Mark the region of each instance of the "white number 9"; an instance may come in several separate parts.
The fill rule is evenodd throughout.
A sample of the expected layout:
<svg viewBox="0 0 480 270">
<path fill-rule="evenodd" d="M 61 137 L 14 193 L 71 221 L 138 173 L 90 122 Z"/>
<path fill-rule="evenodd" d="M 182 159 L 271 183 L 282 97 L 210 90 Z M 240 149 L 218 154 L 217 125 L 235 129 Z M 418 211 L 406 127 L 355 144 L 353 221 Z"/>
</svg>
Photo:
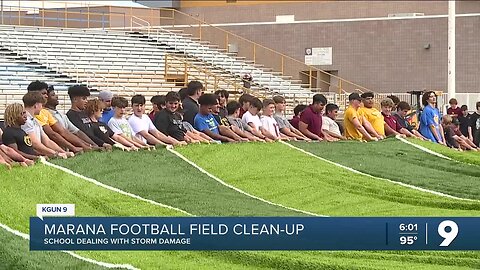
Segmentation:
<svg viewBox="0 0 480 270">
<path fill-rule="evenodd" d="M 458 234 L 459 228 L 458 230 L 458 225 L 453 221 L 449 220 L 445 220 L 440 223 L 438 227 L 438 232 L 440 236 L 444 238 L 444 239 L 440 245 L 445 247 L 450 245 L 453 240 L 455 239 Z M 449 226 L 450 230 L 448 233 L 445 229 Z"/>
</svg>

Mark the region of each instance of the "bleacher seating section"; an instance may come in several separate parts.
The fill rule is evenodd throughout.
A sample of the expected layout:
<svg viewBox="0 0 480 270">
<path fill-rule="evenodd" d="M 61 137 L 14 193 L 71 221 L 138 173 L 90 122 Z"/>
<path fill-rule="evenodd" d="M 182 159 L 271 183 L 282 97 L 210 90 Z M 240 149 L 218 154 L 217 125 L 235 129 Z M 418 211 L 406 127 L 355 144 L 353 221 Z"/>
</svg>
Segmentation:
<svg viewBox="0 0 480 270">
<path fill-rule="evenodd" d="M 5 104 L 20 101 L 29 82 L 37 79 L 56 85 L 60 98 L 60 110 L 67 101 L 65 89 L 71 84 L 82 83 L 95 90 L 108 90 L 121 95 L 130 96 L 134 94 L 144 94 L 148 100 L 151 96 L 172 91 L 178 91 L 179 87 L 174 82 L 167 82 L 165 75 L 165 54 L 173 52 L 180 53 L 197 63 L 208 64 L 212 70 L 226 79 L 239 77 L 247 73 L 252 75 L 259 88 L 268 89 L 272 93 L 280 93 L 288 96 L 294 94 L 298 97 L 309 97 L 313 94 L 294 82 L 245 61 L 234 57 L 204 42 L 200 42 L 179 31 L 164 30 L 152 31 L 148 37 L 142 34 L 92 29 L 70 29 L 12 26 L 0 26 L 0 92 L 2 96 L 0 112 L 0 119 L 2 119 Z"/>
</svg>

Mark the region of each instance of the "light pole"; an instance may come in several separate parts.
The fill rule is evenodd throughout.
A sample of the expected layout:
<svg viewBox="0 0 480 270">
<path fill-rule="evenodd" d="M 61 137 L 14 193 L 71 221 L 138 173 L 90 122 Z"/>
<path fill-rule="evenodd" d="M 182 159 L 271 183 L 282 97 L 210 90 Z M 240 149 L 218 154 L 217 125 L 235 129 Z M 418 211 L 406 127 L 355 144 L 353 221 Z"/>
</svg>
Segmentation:
<svg viewBox="0 0 480 270">
<path fill-rule="evenodd" d="M 454 0 L 449 0 L 448 3 L 448 99 L 455 98 L 456 90 L 456 75 L 455 70 L 456 72 L 455 59 L 455 29 L 456 17 L 455 19 L 456 13 L 455 7 L 456 1 Z"/>
</svg>

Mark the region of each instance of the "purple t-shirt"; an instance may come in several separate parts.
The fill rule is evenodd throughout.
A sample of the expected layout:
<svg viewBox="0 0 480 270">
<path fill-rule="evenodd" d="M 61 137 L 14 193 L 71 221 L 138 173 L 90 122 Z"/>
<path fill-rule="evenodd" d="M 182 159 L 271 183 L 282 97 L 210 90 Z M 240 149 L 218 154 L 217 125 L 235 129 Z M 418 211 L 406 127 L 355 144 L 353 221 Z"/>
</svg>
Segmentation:
<svg viewBox="0 0 480 270">
<path fill-rule="evenodd" d="M 323 133 L 321 132 L 322 124 L 322 116 L 320 113 L 316 113 L 313 109 L 311 104 L 302 113 L 300 119 L 300 121 L 308 125 L 308 130 L 314 134 L 320 137 L 323 137 Z"/>
</svg>

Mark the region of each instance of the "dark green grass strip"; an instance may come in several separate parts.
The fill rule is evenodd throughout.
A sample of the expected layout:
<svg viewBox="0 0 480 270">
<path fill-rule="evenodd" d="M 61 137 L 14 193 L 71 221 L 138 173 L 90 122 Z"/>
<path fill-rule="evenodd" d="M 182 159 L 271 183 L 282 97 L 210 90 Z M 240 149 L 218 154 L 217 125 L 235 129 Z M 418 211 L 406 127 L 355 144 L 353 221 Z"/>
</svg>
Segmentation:
<svg viewBox="0 0 480 270">
<path fill-rule="evenodd" d="M 62 252 L 29 252 L 29 241 L 13 234 L 1 228 L 0 229 L 0 258 L 1 262 L 0 269 L 13 269 L 36 270 L 67 269 L 93 269 L 91 270 L 109 269 L 107 268 L 82 261 Z"/>
<path fill-rule="evenodd" d="M 404 187 L 399 185 L 354 173 L 325 162 L 282 144 L 244 144 L 207 146 L 203 145 L 184 148 L 178 150 L 189 158 L 214 175 L 233 185 L 262 198 L 291 207 L 321 214 L 336 216 L 460 216 L 474 216 L 480 214 L 480 203 L 450 199 Z M 366 153 L 361 156 L 357 153 L 357 159 L 368 161 L 375 159 Z M 351 152 L 338 152 L 344 153 L 345 159 L 351 159 Z M 403 171 L 410 170 L 407 166 Z M 310 144 L 319 147 L 323 145 Z"/>
<path fill-rule="evenodd" d="M 141 266 L 145 269 L 158 269 L 161 264 L 162 268 L 197 269 L 293 269 L 397 269 L 404 266 L 410 269 L 466 269 L 473 268 L 480 263 L 477 256 L 468 252 L 451 255 L 439 256 L 435 254 L 418 252 L 414 255 L 410 254 L 406 255 L 392 253 L 370 252 L 192 252 L 159 252 L 139 253 L 103 252 L 91 254 L 97 259 L 116 263 L 125 263 L 125 256 L 130 256 L 128 262 L 136 261 L 140 256 L 142 261 Z M 226 166 L 225 169 L 233 170 L 240 174 L 250 171 L 244 167 L 245 163 L 238 161 L 244 157 L 237 155 L 244 149 L 231 148 L 229 153 L 224 158 L 236 157 L 237 166 Z M 130 168 L 128 159 L 118 160 L 117 168 Z M 140 185 L 142 179 L 138 177 L 129 180 Z M 215 148 L 207 148 L 206 151 L 219 150 Z M 165 258 L 170 258 L 169 264 L 166 263 Z M 178 180 L 174 175 L 172 181 Z M 235 209 L 231 209 L 232 213 L 235 213 Z M 149 169 L 155 171 L 156 167 Z M 176 267 L 171 266 L 176 262 Z M 136 161 L 142 162 L 142 158 Z M 285 147 L 280 150 L 285 151 Z M 182 258 L 182 263 L 178 262 Z"/>
<path fill-rule="evenodd" d="M 378 142 L 366 143 L 347 141 L 332 143 L 300 143 L 296 142 L 292 144 L 316 155 L 338 163 L 375 176 L 389 179 L 440 192 L 459 197 L 474 199 L 480 200 L 480 166 L 473 166 L 444 159 L 422 151 L 410 145 L 404 143 L 396 139 L 389 139 L 387 140 Z"/>
<path fill-rule="evenodd" d="M 463 151 L 461 152 L 441 145 L 428 141 L 424 141 L 409 139 L 409 141 L 416 144 L 427 148 L 431 150 L 453 159 L 457 161 L 469 164 L 480 166 L 480 152 L 470 151 Z"/>
<path fill-rule="evenodd" d="M 237 192 L 219 183 L 196 169 L 165 149 L 158 149 L 154 151 L 128 152 L 116 151 L 109 153 L 91 153 L 79 156 L 73 159 L 52 161 L 55 163 L 101 182 L 128 192 L 156 201 L 177 207 L 195 215 L 214 216 L 298 216 L 303 214 L 267 204 Z"/>
<path fill-rule="evenodd" d="M 402 266 L 412 269 L 468 269 L 478 264 L 478 258 L 468 253 L 458 255 L 454 264 L 447 256 L 440 257 L 419 253 L 414 257 L 408 258 L 394 254 L 386 254 L 375 252 L 182 252 L 138 251 L 134 252 L 122 251 L 92 251 L 78 253 L 86 257 L 105 262 L 123 264 L 131 264 L 142 269 L 332 269 L 396 269 Z M 152 216 L 175 215 L 172 211 L 136 200 L 104 189 L 55 169 L 39 165 L 28 169 L 17 168 L 8 172 L 0 170 L 2 177 L 0 192 L 1 205 L 0 222 L 23 232 L 28 232 L 28 218 L 34 214 L 35 203 L 75 203 L 78 216 L 131 216 L 135 215 Z M 57 257 L 62 253 L 48 252 L 31 252 L 10 246 L 8 238 L 1 238 L 4 251 L 0 255 L 1 269 L 97 269 L 93 264 L 84 265 Z M 31 257 L 39 255 L 38 260 Z"/>
</svg>

